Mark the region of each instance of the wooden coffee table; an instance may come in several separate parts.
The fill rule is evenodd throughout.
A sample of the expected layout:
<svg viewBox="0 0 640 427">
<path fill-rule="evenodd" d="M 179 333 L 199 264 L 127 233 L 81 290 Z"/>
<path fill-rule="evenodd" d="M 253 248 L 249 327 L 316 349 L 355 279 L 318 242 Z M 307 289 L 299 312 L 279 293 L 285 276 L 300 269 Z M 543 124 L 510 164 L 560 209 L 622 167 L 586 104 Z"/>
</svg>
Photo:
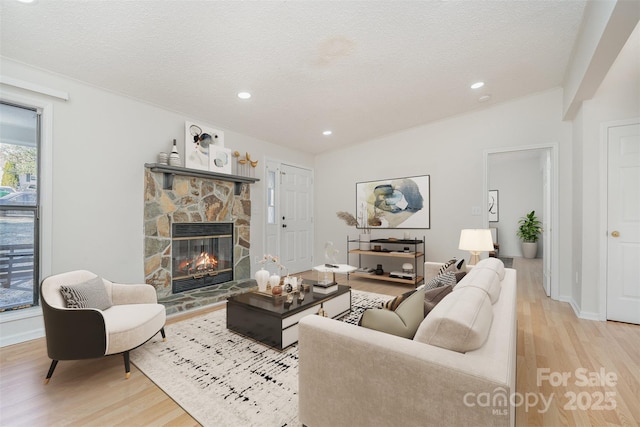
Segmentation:
<svg viewBox="0 0 640 427">
<path fill-rule="evenodd" d="M 303 301 L 299 301 L 295 295 L 293 301 L 290 305 L 285 303 L 285 297 L 276 297 L 264 295 L 256 292 L 251 292 L 227 298 L 227 328 L 233 331 L 258 341 L 276 349 L 282 350 L 298 341 L 298 321 L 306 316 L 318 314 L 322 308 L 327 317 L 336 318 L 351 312 L 351 287 L 338 284 L 338 290 L 329 294 L 307 293 Z"/>
</svg>

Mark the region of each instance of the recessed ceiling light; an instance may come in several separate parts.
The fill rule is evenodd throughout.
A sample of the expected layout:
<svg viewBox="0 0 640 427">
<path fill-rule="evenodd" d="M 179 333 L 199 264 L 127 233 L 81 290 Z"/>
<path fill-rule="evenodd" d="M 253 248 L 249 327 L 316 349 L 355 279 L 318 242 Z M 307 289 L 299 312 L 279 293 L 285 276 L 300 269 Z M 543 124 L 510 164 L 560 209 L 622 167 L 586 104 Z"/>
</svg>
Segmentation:
<svg viewBox="0 0 640 427">
<path fill-rule="evenodd" d="M 19 2 L 27 4 L 32 3 L 36 2 L 34 1 L 36 0 L 18 0 Z"/>
<path fill-rule="evenodd" d="M 251 94 L 249 92 L 243 91 L 244 92 L 240 92 L 237 94 L 238 98 L 242 99 L 244 99 L 242 100 L 251 98 Z"/>
<path fill-rule="evenodd" d="M 473 89 L 478 89 L 484 86 L 484 82 L 483 82 L 480 81 L 475 83 L 470 86 Z"/>
<path fill-rule="evenodd" d="M 332 135 L 332 131 L 330 130 L 326 130 L 322 132 L 323 134 L 323 135 L 327 136 Z"/>
<path fill-rule="evenodd" d="M 491 99 L 491 95 L 485 95 L 481 96 L 478 100 L 478 102 L 485 102 Z"/>
</svg>

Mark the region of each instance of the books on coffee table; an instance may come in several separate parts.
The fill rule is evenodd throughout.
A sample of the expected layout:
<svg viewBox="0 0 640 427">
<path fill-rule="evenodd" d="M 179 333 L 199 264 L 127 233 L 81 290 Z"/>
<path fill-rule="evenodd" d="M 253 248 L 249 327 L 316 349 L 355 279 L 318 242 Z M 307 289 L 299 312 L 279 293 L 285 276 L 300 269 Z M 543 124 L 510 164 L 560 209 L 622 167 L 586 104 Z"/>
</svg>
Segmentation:
<svg viewBox="0 0 640 427">
<path fill-rule="evenodd" d="M 307 280 L 304 282 L 311 284 L 313 287 L 313 293 L 328 294 L 337 291 L 339 285 L 335 282 L 325 283 L 318 283 L 318 281 L 312 280 Z"/>
</svg>

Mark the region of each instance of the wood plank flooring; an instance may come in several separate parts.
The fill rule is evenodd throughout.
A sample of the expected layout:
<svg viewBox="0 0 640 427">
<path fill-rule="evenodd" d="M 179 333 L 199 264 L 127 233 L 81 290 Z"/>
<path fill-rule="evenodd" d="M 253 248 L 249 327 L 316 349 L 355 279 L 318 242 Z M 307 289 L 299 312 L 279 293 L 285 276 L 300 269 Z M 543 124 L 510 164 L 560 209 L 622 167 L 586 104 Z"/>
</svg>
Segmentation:
<svg viewBox="0 0 640 427">
<path fill-rule="evenodd" d="M 532 404 L 518 406 L 515 423 L 520 426 L 606 426 L 638 426 L 640 420 L 640 326 L 614 322 L 600 322 L 577 319 L 568 304 L 550 300 L 543 294 L 540 261 L 515 258 L 514 266 L 518 271 L 518 314 L 517 393 Z M 43 386 L 43 379 L 49 366 L 44 338 L 0 349 L 0 426 L 110 426 L 114 425 L 131 426 L 194 426 L 199 424 L 134 366 L 130 380 L 125 380 L 122 357 L 118 356 L 89 360 L 60 362 L 50 383 Z M 407 291 L 410 287 L 352 278 L 348 283 L 355 289 L 391 295 L 397 295 Z M 581 386 L 575 371 L 581 367 L 586 375 L 599 372 L 616 373 L 616 386 Z M 564 384 L 553 384 L 548 380 L 539 381 L 538 369 L 544 369 L 552 378 L 565 372 L 571 375 Z M 207 309 L 170 319 L 169 323 L 214 310 Z M 546 411 L 540 399 L 540 395 L 551 402 Z M 337 281 L 344 283 L 347 277 L 341 276 Z M 304 277 L 313 278 L 313 273 L 307 272 Z M 539 400 L 534 406 L 534 394 Z M 605 409 L 615 404 L 615 409 Z"/>
</svg>

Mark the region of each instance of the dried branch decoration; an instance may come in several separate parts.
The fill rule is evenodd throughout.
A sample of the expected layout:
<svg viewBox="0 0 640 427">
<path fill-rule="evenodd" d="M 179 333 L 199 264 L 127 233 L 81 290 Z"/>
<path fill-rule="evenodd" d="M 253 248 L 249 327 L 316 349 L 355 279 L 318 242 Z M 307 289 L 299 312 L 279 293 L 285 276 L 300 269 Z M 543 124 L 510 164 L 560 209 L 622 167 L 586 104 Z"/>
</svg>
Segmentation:
<svg viewBox="0 0 640 427">
<path fill-rule="evenodd" d="M 337 217 L 343 220 L 349 226 L 358 226 L 358 222 L 355 217 L 351 214 L 347 212 L 344 211 L 340 211 L 336 213 Z"/>
</svg>

